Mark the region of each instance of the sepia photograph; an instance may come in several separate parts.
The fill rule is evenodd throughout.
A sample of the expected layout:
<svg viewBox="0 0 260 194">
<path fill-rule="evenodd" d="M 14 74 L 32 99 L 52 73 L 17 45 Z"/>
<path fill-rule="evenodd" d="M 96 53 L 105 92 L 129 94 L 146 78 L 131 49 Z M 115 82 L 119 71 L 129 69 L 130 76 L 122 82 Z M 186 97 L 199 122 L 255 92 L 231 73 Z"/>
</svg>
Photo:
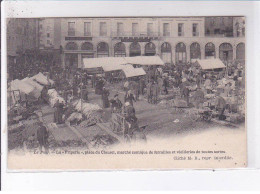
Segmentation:
<svg viewBox="0 0 260 194">
<path fill-rule="evenodd" d="M 7 113 L 8 169 L 163 169 L 186 168 L 234 168 L 247 166 L 246 111 L 246 16 L 223 16 L 182 16 L 96 17 L 52 17 L 30 18 L 6 18 L 7 60 Z"/>
</svg>

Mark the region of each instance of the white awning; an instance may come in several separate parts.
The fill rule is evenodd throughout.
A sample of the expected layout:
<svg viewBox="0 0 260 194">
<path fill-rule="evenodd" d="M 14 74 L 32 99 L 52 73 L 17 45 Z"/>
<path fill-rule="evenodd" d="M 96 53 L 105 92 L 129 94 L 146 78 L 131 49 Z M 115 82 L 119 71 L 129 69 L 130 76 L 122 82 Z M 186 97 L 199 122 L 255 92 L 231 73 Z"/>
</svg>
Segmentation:
<svg viewBox="0 0 260 194">
<path fill-rule="evenodd" d="M 43 90 L 43 86 L 39 84 L 36 82 L 31 78 L 26 77 L 26 79 L 25 77 L 22 81 L 27 83 L 28 84 L 32 85 L 34 87 L 41 92 Z"/>
<path fill-rule="evenodd" d="M 102 58 L 84 58 L 83 61 L 83 68 L 87 69 L 96 68 L 103 68 L 103 70 L 105 66 L 110 66 L 119 67 L 117 66 L 127 64 L 126 60 L 122 57 L 106 57 Z"/>
<path fill-rule="evenodd" d="M 111 71 L 118 70 L 121 68 L 120 65 L 132 64 L 139 65 L 143 65 L 147 66 L 152 65 L 164 65 L 164 63 L 160 57 L 158 56 L 138 56 L 136 57 L 114 57 L 94 58 L 84 58 L 83 61 L 83 68 L 88 69 L 98 68 L 102 68 L 105 71 Z M 114 66 L 112 67 L 106 67 L 108 66 Z"/>
<path fill-rule="evenodd" d="M 102 67 L 104 71 L 105 72 L 118 71 L 123 69 L 125 65 L 106 65 Z"/>
<path fill-rule="evenodd" d="M 35 80 L 39 83 L 43 85 L 49 85 L 54 83 L 54 81 L 49 79 L 44 75 L 40 72 L 39 73 L 31 78 L 31 79 Z"/>
<path fill-rule="evenodd" d="M 223 62 L 219 59 L 205 59 L 201 60 L 197 60 L 196 63 L 204 70 L 218 69 L 222 68 L 226 68 L 226 67 Z"/>
<path fill-rule="evenodd" d="M 146 75 L 146 73 L 143 68 L 135 68 L 131 65 L 125 65 L 123 69 L 122 70 L 126 78 L 133 77 L 141 76 Z"/>
<path fill-rule="evenodd" d="M 164 65 L 164 63 L 160 57 L 158 56 L 137 56 L 135 57 L 125 57 L 125 59 L 129 64 L 144 65 Z"/>
<path fill-rule="evenodd" d="M 35 87 L 23 81 L 16 79 L 17 80 L 13 80 L 10 84 L 10 88 L 8 89 L 13 90 L 20 90 L 20 92 L 27 94 L 27 95 L 31 93 L 32 91 L 33 93 L 34 88 Z"/>
</svg>

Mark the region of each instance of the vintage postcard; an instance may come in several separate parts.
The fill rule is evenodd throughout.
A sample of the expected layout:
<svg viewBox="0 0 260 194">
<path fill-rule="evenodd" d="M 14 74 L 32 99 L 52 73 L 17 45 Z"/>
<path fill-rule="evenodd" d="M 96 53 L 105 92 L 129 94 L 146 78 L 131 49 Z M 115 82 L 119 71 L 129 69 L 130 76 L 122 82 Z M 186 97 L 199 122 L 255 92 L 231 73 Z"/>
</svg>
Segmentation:
<svg viewBox="0 0 260 194">
<path fill-rule="evenodd" d="M 8 151 L 8 170 L 111 170 L 140 169 L 144 170 L 157 169 L 200 168 L 238 168 L 247 167 L 246 105 L 246 80 L 245 76 L 246 66 L 245 48 L 246 20 L 245 16 L 177 16 L 161 17 L 155 16 L 146 17 L 72 17 L 6 18 L 7 66 L 7 105 L 8 125 L 7 129 Z"/>
</svg>

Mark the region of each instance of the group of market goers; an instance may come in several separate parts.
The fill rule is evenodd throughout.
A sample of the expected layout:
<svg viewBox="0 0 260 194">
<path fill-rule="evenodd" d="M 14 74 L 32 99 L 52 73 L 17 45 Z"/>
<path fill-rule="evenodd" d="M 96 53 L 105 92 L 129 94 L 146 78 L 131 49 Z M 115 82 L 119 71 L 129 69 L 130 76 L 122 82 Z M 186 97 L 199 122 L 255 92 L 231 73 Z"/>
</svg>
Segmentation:
<svg viewBox="0 0 260 194">
<path fill-rule="evenodd" d="M 190 88 L 188 87 L 190 83 L 196 83 L 196 90 L 194 96 L 194 104 L 196 108 L 200 108 L 204 101 L 205 90 L 206 88 L 206 93 L 211 93 L 211 91 L 215 82 L 225 76 L 222 72 L 217 73 L 217 77 L 212 74 L 197 72 L 186 66 L 182 66 L 184 67 L 170 71 L 166 76 L 162 71 L 156 70 L 152 74 L 148 72 L 148 76 L 133 80 L 128 80 L 123 83 L 123 87 L 125 92 L 123 104 L 121 101 L 117 92 L 112 99 L 109 99 L 110 91 L 105 87 L 106 81 L 102 76 L 94 75 L 91 76 L 91 87 L 95 89 L 95 94 L 101 95 L 101 97 L 103 108 L 111 108 L 111 113 L 120 113 L 124 115 L 126 121 L 132 126 L 137 126 L 137 119 L 135 113 L 134 102 L 138 101 L 140 95 L 146 95 L 148 103 L 155 104 L 159 102 L 158 96 L 162 94 L 167 95 L 170 86 L 171 76 L 174 77 L 173 86 L 174 89 L 179 88 L 181 91 L 181 96 L 189 105 L 190 101 Z M 61 76 L 59 78 L 61 82 L 55 82 L 57 88 L 61 93 L 65 100 L 65 104 L 59 101 L 55 103 L 54 122 L 56 123 L 60 123 L 64 122 L 62 118 L 64 114 L 65 108 L 71 102 L 73 98 L 81 98 L 86 101 L 88 100 L 88 95 L 87 86 L 89 77 L 87 73 L 76 73 L 71 81 Z M 219 113 L 220 117 L 222 117 L 226 108 L 226 101 L 220 93 L 216 93 L 216 99 L 217 101 L 215 105 Z M 41 147 L 46 147 L 46 142 L 47 133 L 43 125 L 39 131 L 39 140 Z M 240 87 L 241 83 L 238 78 L 241 73 L 236 70 L 233 72 L 229 69 L 228 76 L 232 75 L 238 89 Z M 66 87 L 61 87 L 62 83 Z"/>
<path fill-rule="evenodd" d="M 140 95 L 146 95 L 148 103 L 155 104 L 159 103 L 159 95 L 163 94 L 167 95 L 170 85 L 170 81 L 174 82 L 173 83 L 173 90 L 180 89 L 180 95 L 182 99 L 186 101 L 188 106 L 190 103 L 190 94 L 192 91 L 189 86 L 195 83 L 196 87 L 193 97 L 194 101 L 194 105 L 196 108 L 200 108 L 204 101 L 204 95 L 211 93 L 214 88 L 214 83 L 221 78 L 225 77 L 225 73 L 221 72 L 215 73 L 204 73 L 200 72 L 196 69 L 192 69 L 190 63 L 176 68 L 166 74 L 159 70 L 159 68 L 154 68 L 153 71 L 147 73 L 148 76 L 133 80 L 127 80 L 122 84 L 125 92 L 124 100 L 124 105 L 134 107 L 134 102 L 138 101 Z M 106 79 L 100 75 L 93 74 L 91 77 L 91 87 L 95 89 L 95 94 L 101 95 L 101 97 L 103 108 L 111 108 L 111 112 L 120 112 L 123 106 L 123 104 L 118 97 L 118 93 L 111 99 L 109 99 L 110 93 L 109 89 L 106 86 Z M 86 85 L 88 84 L 88 74 L 86 73 L 76 73 L 73 78 L 72 85 L 72 92 L 63 92 L 66 103 L 71 101 L 72 97 L 77 97 L 87 101 L 88 99 L 88 93 Z M 217 102 L 215 104 L 217 110 L 219 110 L 219 114 L 223 115 L 227 103 L 219 91 L 215 96 Z M 57 103 L 55 106 L 55 122 L 60 123 L 62 111 L 63 109 L 61 104 Z M 234 75 L 234 80 L 239 87 L 239 84 L 237 77 L 239 73 L 235 70 L 232 74 Z M 229 88 L 227 83 L 226 88 Z M 170 78 L 173 77 L 173 81 Z M 107 80 L 111 80 L 108 77 Z"/>
</svg>

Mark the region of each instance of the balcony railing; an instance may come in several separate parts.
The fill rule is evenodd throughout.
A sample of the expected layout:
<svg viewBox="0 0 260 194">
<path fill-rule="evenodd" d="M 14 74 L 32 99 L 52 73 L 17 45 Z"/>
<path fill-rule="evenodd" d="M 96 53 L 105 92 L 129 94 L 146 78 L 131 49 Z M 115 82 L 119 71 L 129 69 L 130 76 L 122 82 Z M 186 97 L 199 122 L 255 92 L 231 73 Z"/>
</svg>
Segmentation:
<svg viewBox="0 0 260 194">
<path fill-rule="evenodd" d="M 84 32 L 84 36 L 92 36 L 91 33 L 92 32 Z"/>
<path fill-rule="evenodd" d="M 163 36 L 170 36 L 170 32 L 163 32 Z"/>
<path fill-rule="evenodd" d="M 69 30 L 68 32 L 68 36 L 75 36 L 75 30 Z"/>
<path fill-rule="evenodd" d="M 178 36 L 184 36 L 184 32 L 178 32 Z"/>
<path fill-rule="evenodd" d="M 193 36 L 199 36 L 199 32 L 193 32 L 193 34 L 192 32 Z"/>
<path fill-rule="evenodd" d="M 230 32 L 226 33 L 219 34 L 209 33 L 205 33 L 205 36 L 210 37 L 234 37 L 233 32 Z"/>
<path fill-rule="evenodd" d="M 113 37 L 158 37 L 159 35 L 159 33 L 157 32 L 135 32 L 129 31 L 131 32 L 112 32 L 111 35 Z"/>
</svg>

